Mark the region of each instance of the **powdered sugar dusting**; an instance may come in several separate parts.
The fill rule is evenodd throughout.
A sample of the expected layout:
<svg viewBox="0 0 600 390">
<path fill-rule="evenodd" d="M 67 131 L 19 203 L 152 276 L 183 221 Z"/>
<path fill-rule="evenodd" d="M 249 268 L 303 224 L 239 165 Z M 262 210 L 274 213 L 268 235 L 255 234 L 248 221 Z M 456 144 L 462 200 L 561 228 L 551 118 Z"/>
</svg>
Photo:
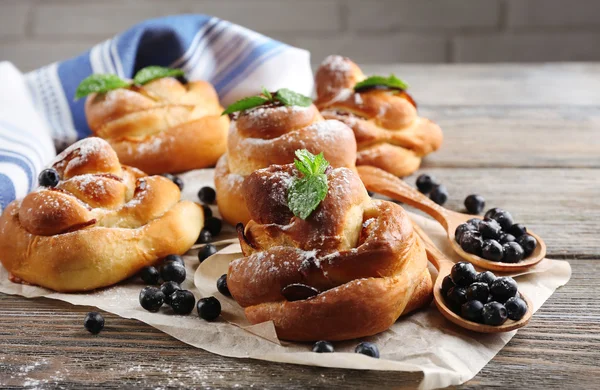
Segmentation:
<svg viewBox="0 0 600 390">
<path fill-rule="evenodd" d="M 351 72 L 352 68 L 348 60 L 346 60 L 343 56 L 337 55 L 330 55 L 325 58 L 321 65 L 321 66 L 330 70 L 334 72 Z"/>
<path fill-rule="evenodd" d="M 111 149 L 107 142 L 100 138 L 96 137 L 91 137 L 82 140 L 72 145 L 59 154 L 54 160 L 53 164 L 57 163 L 64 159 L 72 153 L 76 151 L 78 156 L 71 160 L 70 164 L 76 164 L 78 165 L 83 164 L 88 161 L 89 156 L 99 154 L 103 149 L 107 148 Z"/>
</svg>

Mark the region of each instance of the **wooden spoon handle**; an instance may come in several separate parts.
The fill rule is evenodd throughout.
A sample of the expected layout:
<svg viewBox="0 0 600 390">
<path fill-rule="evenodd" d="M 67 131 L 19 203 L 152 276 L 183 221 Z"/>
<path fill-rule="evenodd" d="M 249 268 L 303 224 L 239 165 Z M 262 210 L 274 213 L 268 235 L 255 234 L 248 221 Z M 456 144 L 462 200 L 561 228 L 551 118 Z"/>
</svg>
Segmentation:
<svg viewBox="0 0 600 390">
<path fill-rule="evenodd" d="M 375 167 L 369 166 L 358 166 L 357 168 L 359 175 L 365 186 L 369 190 L 381 194 L 410 205 L 426 213 L 435 219 L 448 230 L 448 217 L 449 211 L 440 206 L 418 191 L 397 177 L 387 172 Z"/>
<path fill-rule="evenodd" d="M 435 245 L 429 236 L 413 221 L 413 227 L 415 231 L 421 239 L 424 244 L 428 257 L 429 261 L 435 266 L 438 271 L 443 267 L 450 267 L 455 263 L 447 258 Z"/>
</svg>

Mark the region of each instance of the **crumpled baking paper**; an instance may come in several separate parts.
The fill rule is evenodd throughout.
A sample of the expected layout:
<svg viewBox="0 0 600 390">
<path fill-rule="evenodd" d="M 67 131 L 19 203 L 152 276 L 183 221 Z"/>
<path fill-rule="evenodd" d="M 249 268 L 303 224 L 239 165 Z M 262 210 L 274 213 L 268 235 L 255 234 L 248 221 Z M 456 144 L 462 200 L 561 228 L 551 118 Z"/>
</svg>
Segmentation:
<svg viewBox="0 0 600 390">
<path fill-rule="evenodd" d="M 420 385 L 421 390 L 460 384 L 474 377 L 508 342 L 518 331 L 499 334 L 479 334 L 465 330 L 447 321 L 437 310 L 433 304 L 428 308 L 399 319 L 390 329 L 378 335 L 358 340 L 335 343 L 336 353 L 320 354 L 311 352 L 311 344 L 278 341 L 272 322 L 252 325 L 245 319 L 242 309 L 231 299 L 220 294 L 216 288 L 216 280 L 227 271 L 228 262 L 241 256 L 239 245 L 228 240 L 217 254 L 206 260 L 199 266 L 194 249 L 185 256 L 187 276 L 182 288 L 191 290 L 197 298 L 214 295 L 222 303 L 222 315 L 217 321 L 209 322 L 200 319 L 195 312 L 187 316 L 174 315 L 166 305 L 157 313 L 150 313 L 141 308 L 138 299 L 140 290 L 145 286 L 138 278 L 132 278 L 112 287 L 88 293 L 70 294 L 57 293 L 43 288 L 12 283 L 6 270 L 0 266 L 0 292 L 28 297 L 43 297 L 65 301 L 77 305 L 95 306 L 103 310 L 128 318 L 138 319 L 188 344 L 224 356 L 250 358 L 276 362 L 339 368 L 423 372 L 424 378 Z M 525 273 L 514 274 L 520 288 L 532 301 L 537 311 L 557 288 L 567 283 L 571 274 L 569 262 L 546 259 Z M 410 213 L 413 220 L 422 227 L 442 252 L 455 261 L 461 260 L 452 250 L 442 229 L 435 221 Z M 198 189 L 206 185 L 213 186 L 213 169 L 191 171 L 181 176 L 185 183 L 182 197 L 195 201 Z M 377 344 L 382 354 L 379 360 L 352 352 L 359 341 L 370 341 Z M 234 238 L 234 232 L 232 227 L 225 227 L 219 239 Z"/>
</svg>

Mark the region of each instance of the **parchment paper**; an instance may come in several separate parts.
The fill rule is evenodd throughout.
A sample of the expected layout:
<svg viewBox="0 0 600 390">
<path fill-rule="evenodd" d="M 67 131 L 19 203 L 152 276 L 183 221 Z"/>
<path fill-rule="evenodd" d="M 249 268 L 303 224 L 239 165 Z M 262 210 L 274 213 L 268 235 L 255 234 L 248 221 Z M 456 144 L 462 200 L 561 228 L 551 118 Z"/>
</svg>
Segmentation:
<svg viewBox="0 0 600 390">
<path fill-rule="evenodd" d="M 38 287 L 16 284 L 9 281 L 7 271 L 0 266 L 0 292 L 28 297 L 43 297 L 65 301 L 77 305 L 90 305 L 121 316 L 140 320 L 186 343 L 224 356 L 251 358 L 277 362 L 340 368 L 404 371 L 422 371 L 425 376 L 419 388 L 428 389 L 460 384 L 474 377 L 518 331 L 492 335 L 478 334 L 464 330 L 445 320 L 433 306 L 400 319 L 388 330 L 378 335 L 360 340 L 375 342 L 379 347 L 382 358 L 376 359 L 353 353 L 359 340 L 335 343 L 336 354 L 312 354 L 310 344 L 278 341 L 272 322 L 251 326 L 243 315 L 243 310 L 230 298 L 222 296 L 216 289 L 216 279 L 227 271 L 228 262 L 240 256 L 239 244 L 230 244 L 199 266 L 194 250 L 185 256 L 187 275 L 183 287 L 192 291 L 197 298 L 214 295 L 222 302 L 222 317 L 214 322 L 206 322 L 193 313 L 187 316 L 174 315 L 169 308 L 163 307 L 159 313 L 146 312 L 139 304 L 138 297 L 143 284 L 136 277 L 109 288 L 85 294 L 62 294 Z M 569 262 L 545 259 L 526 273 L 515 276 L 520 290 L 527 294 L 537 310 L 557 288 L 567 283 L 571 274 Z M 213 186 L 213 169 L 193 171 L 181 176 L 185 183 L 182 197 L 196 201 L 198 189 L 206 185 Z M 442 228 L 436 222 L 412 213 L 414 222 L 419 224 L 445 254 L 457 261 L 461 259 L 453 253 Z M 233 238 L 233 227 L 226 227 L 218 239 Z"/>
</svg>

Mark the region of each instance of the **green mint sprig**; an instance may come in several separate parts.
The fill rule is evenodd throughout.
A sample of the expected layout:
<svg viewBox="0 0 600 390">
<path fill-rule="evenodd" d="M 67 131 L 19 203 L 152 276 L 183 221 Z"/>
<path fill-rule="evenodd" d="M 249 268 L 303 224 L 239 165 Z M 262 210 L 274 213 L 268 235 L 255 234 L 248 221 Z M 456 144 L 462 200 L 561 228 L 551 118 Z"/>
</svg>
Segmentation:
<svg viewBox="0 0 600 390">
<path fill-rule="evenodd" d="M 134 85 L 143 85 L 149 82 L 160 78 L 169 77 L 174 77 L 183 76 L 184 72 L 180 69 L 174 69 L 157 66 L 150 66 L 141 69 L 136 73 L 132 82 L 127 81 L 122 79 L 118 76 L 113 74 L 93 74 L 81 81 L 76 90 L 75 97 L 75 101 L 94 93 L 105 93 L 109 91 Z"/>
<path fill-rule="evenodd" d="M 294 177 L 290 185 L 287 198 L 288 206 L 294 215 L 304 220 L 314 211 L 325 198 L 328 191 L 328 183 L 325 171 L 330 164 L 325 160 L 322 151 L 319 155 L 314 155 L 305 149 L 295 151 L 296 157 L 294 161 L 296 168 L 302 173 L 303 177 Z"/>
<path fill-rule="evenodd" d="M 222 113 L 222 115 L 232 114 L 236 112 L 239 112 L 255 108 L 268 103 L 274 103 L 279 102 L 286 106 L 294 106 L 307 107 L 312 104 L 312 99 L 303 95 L 286 88 L 279 89 L 274 95 L 268 91 L 264 86 L 261 95 L 248 97 L 240 100 L 228 106 Z"/>
<path fill-rule="evenodd" d="M 371 76 L 362 81 L 355 84 L 354 89 L 357 92 L 374 87 L 385 87 L 390 89 L 405 90 L 409 87 L 407 83 L 402 80 L 398 78 L 392 73 L 389 77 L 379 76 Z"/>
</svg>

